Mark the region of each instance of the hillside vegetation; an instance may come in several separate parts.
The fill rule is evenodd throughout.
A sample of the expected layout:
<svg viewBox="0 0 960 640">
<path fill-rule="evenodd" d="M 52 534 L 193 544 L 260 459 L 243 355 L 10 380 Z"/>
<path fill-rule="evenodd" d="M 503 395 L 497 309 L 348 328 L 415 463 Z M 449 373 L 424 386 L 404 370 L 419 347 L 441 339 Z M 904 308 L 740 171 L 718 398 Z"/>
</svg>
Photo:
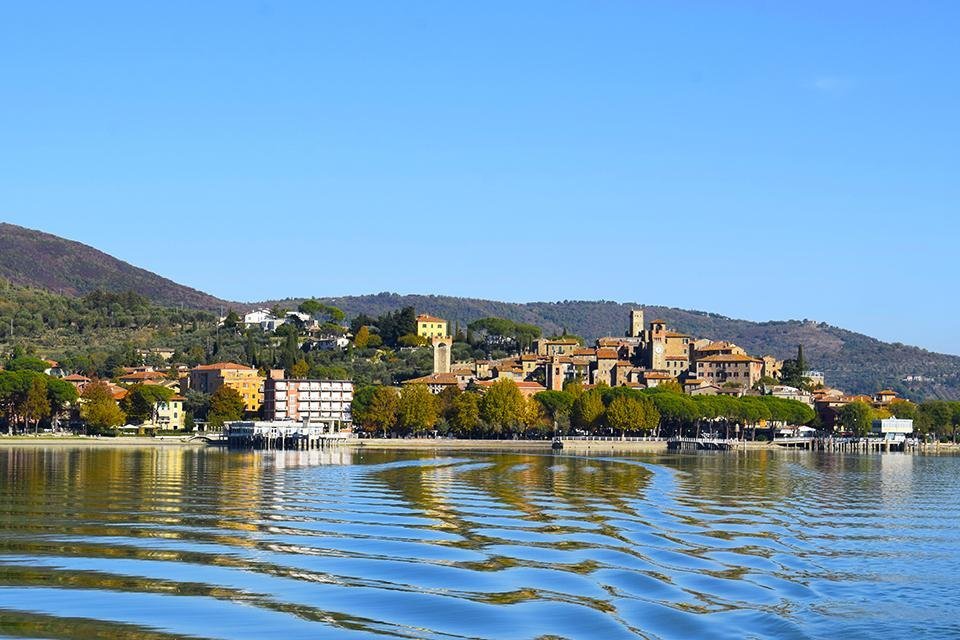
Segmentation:
<svg viewBox="0 0 960 640">
<path fill-rule="evenodd" d="M 8 340 L 9 322 L 14 319 L 14 337 L 26 339 L 49 353 L 116 349 L 125 342 L 140 347 L 161 346 L 193 351 L 191 361 L 230 355 L 253 348 L 240 339 L 217 337 L 212 316 L 192 317 L 189 310 L 212 310 L 222 305 L 240 311 L 256 305 L 226 302 L 131 265 L 81 243 L 0 222 L 0 277 L 7 281 L 0 293 L 0 339 Z M 912 398 L 960 398 L 960 357 L 936 353 L 896 343 L 891 344 L 833 326 L 805 321 L 750 322 L 707 313 L 644 304 L 648 321 L 660 316 L 675 328 L 698 337 L 733 340 L 755 355 L 771 354 L 781 358 L 791 357 L 802 343 L 812 367 L 825 372 L 828 384 L 853 392 L 870 393 L 887 386 Z M 624 335 L 629 310 L 637 305 L 603 301 L 576 301 L 513 303 L 456 297 L 383 294 L 328 298 L 322 301 L 340 308 L 351 318 L 362 313 L 373 317 L 407 307 L 448 318 L 452 330 L 482 318 L 497 317 L 540 327 L 544 335 L 577 334 L 589 341 L 604 335 Z M 86 300 L 94 309 L 74 307 L 76 299 L 98 291 L 137 294 L 136 311 L 100 308 L 124 303 Z M 185 306 L 185 311 L 171 324 L 164 320 L 163 307 Z M 79 321 L 89 313 L 106 314 L 109 321 Z M 272 348 L 257 338 L 255 346 L 261 354 Z M 293 309 L 302 299 L 279 301 Z M 45 298 L 37 289 L 64 294 Z M 118 318 L 135 318 L 126 324 Z"/>
<path fill-rule="evenodd" d="M 792 320 L 760 323 L 734 319 L 715 314 L 657 306 L 599 301 L 578 301 L 511 303 L 455 297 L 382 293 L 373 295 L 326 298 L 325 302 L 341 308 L 350 316 L 360 313 L 375 315 L 405 306 L 447 318 L 453 328 L 458 321 L 463 326 L 480 318 L 493 316 L 536 325 L 542 328 L 544 335 L 554 335 L 564 331 L 582 336 L 589 341 L 601 336 L 625 334 L 630 308 L 641 306 L 646 310 L 646 321 L 663 317 L 672 327 L 697 337 L 735 341 L 753 355 L 770 354 L 782 359 L 794 356 L 798 344 L 802 344 L 812 367 L 825 373 L 828 384 L 853 392 L 870 394 L 886 386 L 913 398 L 960 398 L 960 356 L 941 354 L 897 343 L 886 343 L 865 335 L 822 323 Z M 910 376 L 923 378 L 915 381 L 905 380 Z"/>
<path fill-rule="evenodd" d="M 160 304 L 172 306 L 182 304 L 193 308 L 213 310 L 226 303 L 208 294 L 182 285 L 120 260 L 87 245 L 42 232 L 6 223 L 0 223 L 0 276 L 14 284 L 41 288 L 69 295 L 82 295 L 99 290 L 118 293 L 131 291 Z"/>
</svg>

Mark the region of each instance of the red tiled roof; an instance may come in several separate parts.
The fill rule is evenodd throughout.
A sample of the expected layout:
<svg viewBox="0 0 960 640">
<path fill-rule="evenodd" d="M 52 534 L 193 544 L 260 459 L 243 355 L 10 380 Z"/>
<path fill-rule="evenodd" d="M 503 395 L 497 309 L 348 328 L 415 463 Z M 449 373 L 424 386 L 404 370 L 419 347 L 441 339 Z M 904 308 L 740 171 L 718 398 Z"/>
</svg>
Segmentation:
<svg viewBox="0 0 960 640">
<path fill-rule="evenodd" d="M 193 370 L 199 370 L 203 371 L 208 370 L 255 370 L 251 367 L 233 362 L 219 362 L 219 363 L 200 365 L 194 368 Z"/>
<path fill-rule="evenodd" d="M 425 376 L 404 381 L 403 384 L 430 384 L 453 385 L 459 384 L 459 380 L 457 374 L 453 373 L 434 373 Z"/>
<path fill-rule="evenodd" d="M 135 372 L 126 374 L 118 378 L 123 381 L 138 380 L 164 379 L 165 375 L 162 373 L 154 371 L 144 371 L 140 372 Z"/>
<path fill-rule="evenodd" d="M 674 377 L 669 374 L 664 372 L 654 371 L 647 371 L 643 373 L 644 379 L 671 379 Z"/>
<path fill-rule="evenodd" d="M 596 350 L 596 357 L 599 359 L 618 359 L 619 355 L 617 350 L 612 348 L 600 348 Z"/>
<path fill-rule="evenodd" d="M 71 374 L 64 377 L 63 380 L 70 382 L 90 382 L 91 380 L 83 375 L 77 374 Z"/>
<path fill-rule="evenodd" d="M 446 323 L 446 320 L 427 314 L 421 314 L 416 317 L 417 322 L 427 322 L 442 323 Z"/>
<path fill-rule="evenodd" d="M 736 354 L 719 354 L 721 355 L 708 356 L 697 360 L 700 362 L 756 362 L 761 363 L 763 361 L 749 356 Z"/>
<path fill-rule="evenodd" d="M 544 386 L 536 382 L 530 381 L 514 381 L 518 388 L 525 389 L 538 389 L 545 390 Z M 503 378 L 499 379 L 481 380 L 476 382 L 480 386 L 490 386 Z"/>
</svg>

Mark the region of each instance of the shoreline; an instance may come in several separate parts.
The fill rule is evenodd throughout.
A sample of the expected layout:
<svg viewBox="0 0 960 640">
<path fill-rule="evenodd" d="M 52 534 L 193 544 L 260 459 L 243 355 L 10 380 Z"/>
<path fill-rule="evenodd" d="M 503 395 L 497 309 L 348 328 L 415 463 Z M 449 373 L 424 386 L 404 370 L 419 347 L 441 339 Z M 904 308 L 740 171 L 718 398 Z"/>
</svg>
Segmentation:
<svg viewBox="0 0 960 640">
<path fill-rule="evenodd" d="M 401 439 L 369 438 L 348 441 L 347 445 L 357 449 L 432 450 L 489 450 L 552 451 L 552 440 L 514 440 L 450 439 Z M 666 441 L 600 440 L 564 440 L 562 452 L 619 452 L 664 453 L 668 451 Z M 779 449 L 782 447 L 766 442 L 747 442 L 733 450 Z"/>
<path fill-rule="evenodd" d="M 185 440 L 178 437 L 163 438 L 145 437 L 106 437 L 70 436 L 57 436 L 43 435 L 41 436 L 0 436 L 0 449 L 7 447 L 34 446 L 50 446 L 113 447 L 205 447 L 207 443 L 197 440 Z"/>
<path fill-rule="evenodd" d="M 552 440 L 512 440 L 400 438 L 356 438 L 337 442 L 335 446 L 361 450 L 369 449 L 425 451 L 532 451 L 541 452 L 552 451 Z M 107 437 L 32 435 L 7 436 L 0 434 L 0 449 L 15 447 L 73 447 L 136 448 L 153 447 L 216 448 L 226 450 L 226 447 L 211 445 L 203 441 L 177 436 L 157 437 Z M 668 453 L 667 441 L 597 440 L 564 440 L 562 451 L 569 452 L 614 453 L 621 452 L 652 453 Z M 766 441 L 741 441 L 731 451 L 781 450 L 788 451 L 792 449 Z M 909 453 L 921 454 L 940 453 L 960 453 L 960 444 L 948 443 L 927 445 Z"/>
</svg>

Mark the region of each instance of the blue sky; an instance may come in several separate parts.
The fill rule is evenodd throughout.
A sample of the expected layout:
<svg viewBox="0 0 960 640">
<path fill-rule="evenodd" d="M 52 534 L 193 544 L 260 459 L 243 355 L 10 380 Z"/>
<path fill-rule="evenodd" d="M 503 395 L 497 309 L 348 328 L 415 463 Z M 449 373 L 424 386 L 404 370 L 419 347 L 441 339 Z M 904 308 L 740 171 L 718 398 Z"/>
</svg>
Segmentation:
<svg viewBox="0 0 960 640">
<path fill-rule="evenodd" d="M 176 280 L 232 300 L 399 291 L 512 300 L 609 299 L 701 309 L 754 320 L 809 318 L 932 349 L 960 353 L 958 274 L 960 160 L 960 4 L 953 2 L 482 2 L 231 2 L 6 3 L 0 10 L 0 219 L 76 239 Z"/>
</svg>

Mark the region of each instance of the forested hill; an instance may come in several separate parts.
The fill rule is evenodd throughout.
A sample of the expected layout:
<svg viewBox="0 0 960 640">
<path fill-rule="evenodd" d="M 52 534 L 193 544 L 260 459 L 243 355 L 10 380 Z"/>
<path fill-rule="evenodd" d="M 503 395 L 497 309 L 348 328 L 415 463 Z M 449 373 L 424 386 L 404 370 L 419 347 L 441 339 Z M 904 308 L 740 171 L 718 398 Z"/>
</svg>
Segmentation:
<svg viewBox="0 0 960 640">
<path fill-rule="evenodd" d="M 673 327 L 698 337 L 733 340 L 755 355 L 772 354 L 782 358 L 794 355 L 797 344 L 803 344 L 811 367 L 825 371 L 828 383 L 852 392 L 873 392 L 886 386 L 917 399 L 927 397 L 960 398 L 960 358 L 898 344 L 891 344 L 829 325 L 798 321 L 755 323 L 708 313 L 645 305 L 648 321 L 660 316 Z M 76 296 L 96 291 L 134 292 L 158 304 L 213 311 L 221 305 L 241 311 L 255 304 L 230 303 L 131 265 L 84 244 L 10 224 L 0 223 L 0 281 Z M 458 321 L 463 325 L 482 317 L 496 316 L 537 325 L 549 336 L 566 330 L 591 340 L 601 335 L 623 335 L 626 329 L 629 309 L 637 305 L 600 301 L 537 302 L 520 304 L 464 298 L 383 293 L 375 295 L 328 298 L 326 302 L 342 308 L 350 317 L 362 312 L 374 316 L 406 306 L 449 319 L 452 325 Z M 298 300 L 286 300 L 280 304 L 293 307 Z M 42 321 L 42 315 L 17 321 Z"/>
<path fill-rule="evenodd" d="M 781 358 L 794 356 L 798 344 L 802 344 L 812 367 L 825 372 L 829 384 L 853 392 L 871 393 L 888 386 L 911 397 L 960 398 L 960 357 L 935 353 L 906 345 L 885 343 L 867 336 L 825 324 L 802 321 L 753 322 L 728 318 L 721 315 L 642 304 L 648 321 L 660 316 L 676 329 L 698 337 L 733 340 L 755 355 L 771 354 Z M 409 305 L 417 310 L 448 318 L 452 327 L 457 320 L 463 325 L 480 317 L 497 316 L 538 325 L 549 335 L 566 330 L 591 340 L 603 335 L 623 335 L 627 328 L 629 310 L 639 305 L 600 301 L 533 302 L 521 304 L 453 297 L 382 293 L 375 295 L 329 298 L 325 301 L 341 308 L 350 316 L 361 312 L 374 315 Z M 921 381 L 907 381 L 907 376 L 921 376 Z"/>
<path fill-rule="evenodd" d="M 46 233 L 6 223 L 0 222 L 0 277 L 17 285 L 41 288 L 67 295 L 82 295 L 98 290 L 117 293 L 130 291 L 146 297 L 158 304 L 174 306 L 181 304 L 191 308 L 213 310 L 226 303 L 208 294 L 182 285 L 120 260 L 87 245 Z"/>
</svg>

